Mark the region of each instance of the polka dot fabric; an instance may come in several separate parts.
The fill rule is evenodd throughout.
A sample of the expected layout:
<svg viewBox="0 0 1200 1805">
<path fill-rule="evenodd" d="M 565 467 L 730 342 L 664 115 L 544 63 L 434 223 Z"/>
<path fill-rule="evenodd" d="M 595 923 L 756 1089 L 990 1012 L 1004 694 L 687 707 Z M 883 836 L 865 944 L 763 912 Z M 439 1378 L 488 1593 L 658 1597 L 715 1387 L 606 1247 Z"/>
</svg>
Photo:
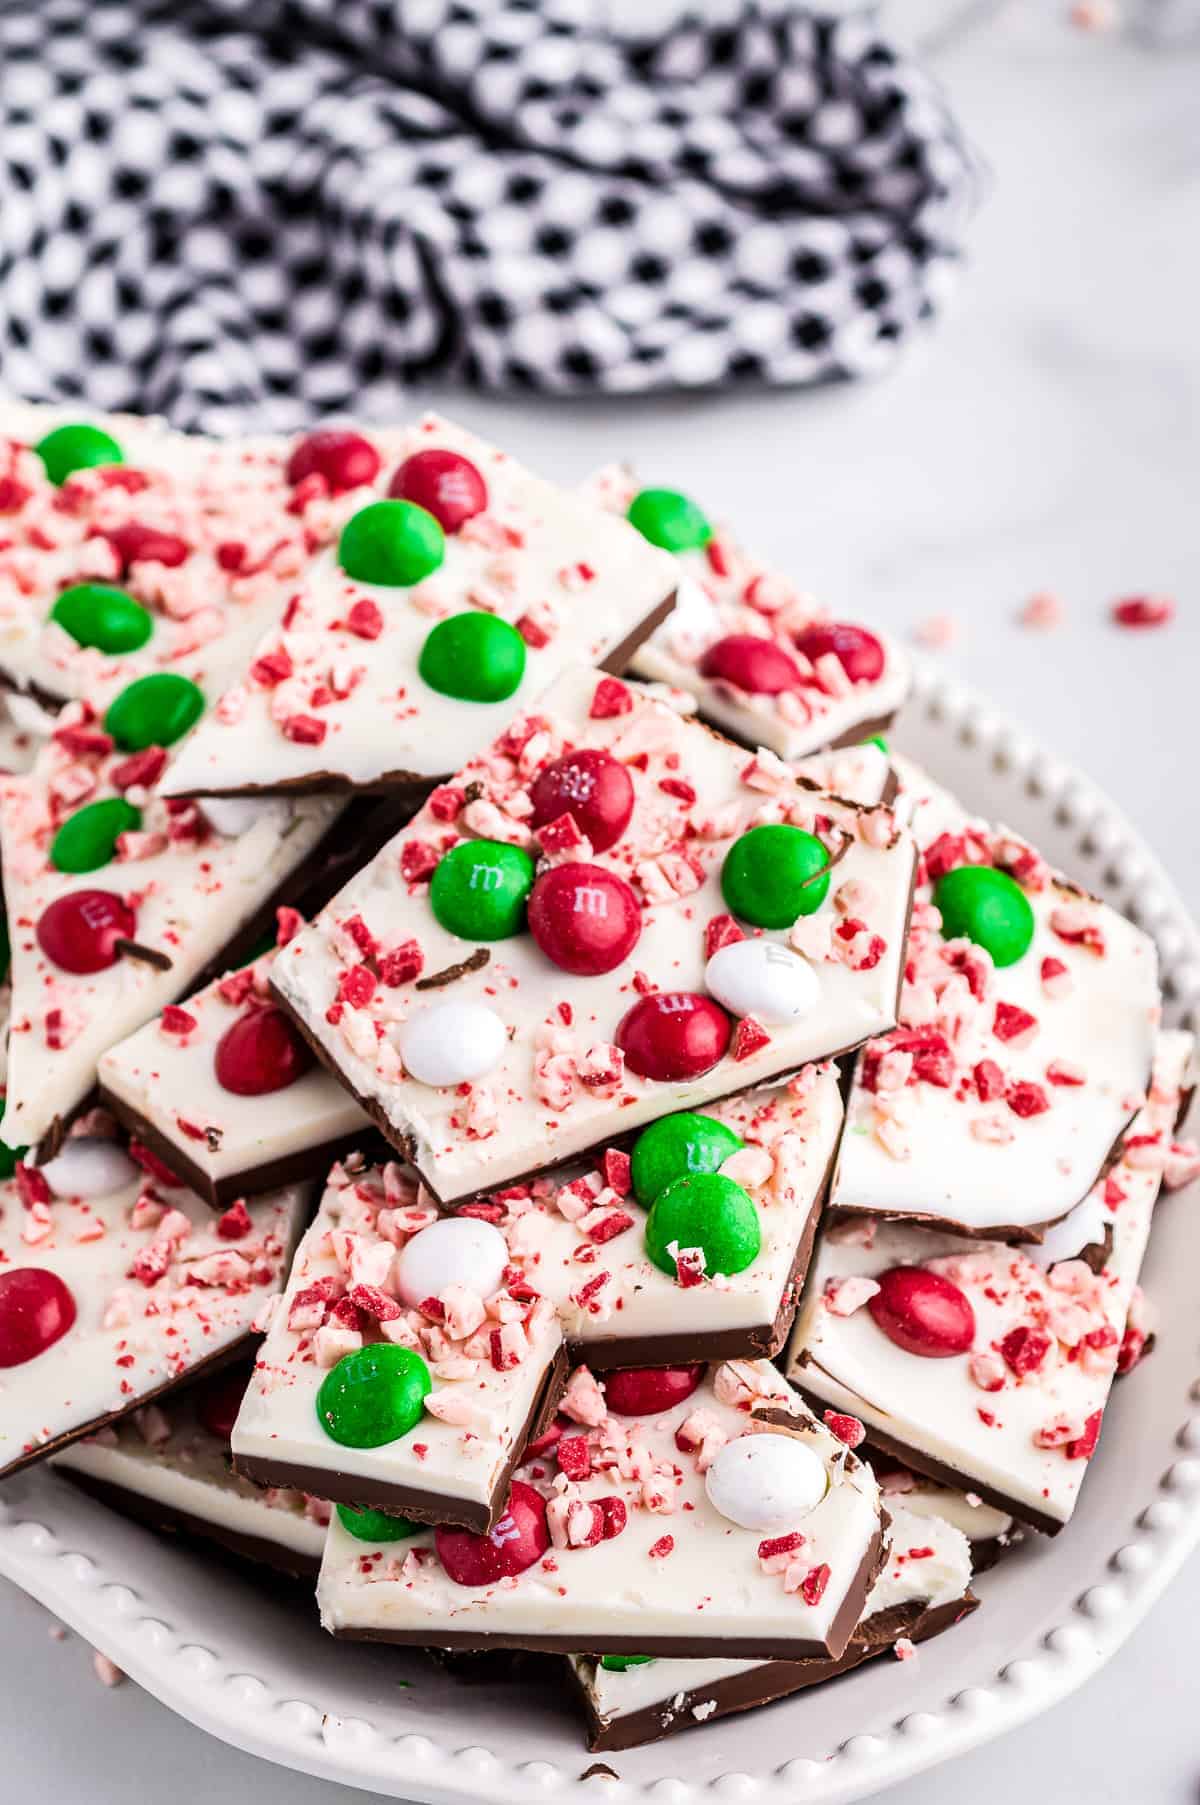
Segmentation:
<svg viewBox="0 0 1200 1805">
<path fill-rule="evenodd" d="M 607 6 L 576 0 L 175 0 L 163 4 L 49 0 L 0 16 L 0 355 L 6 388 L 34 399 L 163 413 L 184 427 L 288 429 L 330 409 L 374 416 L 395 408 L 399 388 L 435 374 L 492 389 L 627 393 L 755 381 L 794 384 L 879 370 L 946 292 L 976 184 L 976 166 L 934 84 L 859 18 L 833 22 L 779 3 L 719 6 L 641 38 L 610 30 Z"/>
</svg>

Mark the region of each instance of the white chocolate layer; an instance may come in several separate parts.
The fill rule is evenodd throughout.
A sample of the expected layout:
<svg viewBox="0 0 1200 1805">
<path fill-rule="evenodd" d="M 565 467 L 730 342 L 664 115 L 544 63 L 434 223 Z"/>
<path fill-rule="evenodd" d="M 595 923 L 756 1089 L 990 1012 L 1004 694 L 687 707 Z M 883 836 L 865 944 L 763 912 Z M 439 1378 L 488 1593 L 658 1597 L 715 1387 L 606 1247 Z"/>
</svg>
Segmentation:
<svg viewBox="0 0 1200 1805">
<path fill-rule="evenodd" d="M 417 1207 L 415 1187 L 395 1169 L 357 1176 L 335 1166 L 317 1216 L 297 1252 L 285 1295 L 258 1357 L 231 1439 L 235 1460 L 254 1462 L 257 1476 L 269 1478 L 275 1466 L 286 1484 L 291 1466 L 331 1474 L 329 1491 L 348 1502 L 399 1510 L 388 1488 L 401 1487 L 432 1502 L 459 1500 L 472 1507 L 490 1507 L 562 1341 L 553 1307 L 517 1304 L 506 1287 L 490 1299 L 446 1299 L 446 1319 L 440 1325 L 422 1311 L 402 1309 L 396 1301 L 395 1254 L 437 1219 L 434 1211 Z M 327 1373 L 343 1355 L 363 1345 L 364 1339 L 396 1342 L 422 1353 L 435 1385 L 417 1426 L 397 1440 L 372 1448 L 345 1447 L 327 1434 L 318 1415 L 317 1397 Z M 334 1319 L 332 1304 L 364 1284 L 381 1293 L 395 1315 L 357 1333 Z M 296 1300 L 322 1283 L 334 1295 L 314 1309 Z M 460 1306 L 472 1329 L 458 1335 L 452 1312 Z"/>
<path fill-rule="evenodd" d="M 838 1209 L 938 1220 L 983 1233 L 1046 1224 L 1062 1217 L 1084 1198 L 1141 1101 L 1149 1074 L 1160 1007 L 1156 948 L 1148 936 L 1107 906 L 1058 881 L 1016 836 L 971 819 L 956 801 L 905 760 L 899 763 L 902 787 L 896 813 L 911 821 L 923 853 L 944 834 L 968 836 L 981 853 L 1027 861 L 1031 876 L 1022 886 L 1036 922 L 1029 951 L 1001 970 L 969 942 L 943 942 L 931 884 L 919 882 L 909 942 L 910 978 L 901 994 L 900 1031 L 879 1046 L 901 1048 L 901 1071 L 873 1078 L 871 1049 L 857 1063 L 832 1201 Z M 905 1077 L 905 1029 L 939 1034 L 945 1047 L 947 1084 L 921 1078 L 919 1065 Z M 1015 1010 L 1034 1018 L 1026 1032 L 1010 1033 Z M 964 948 L 974 965 L 970 974 L 954 968 Z M 978 1082 L 981 1065 L 991 1074 L 985 1095 Z"/>
<path fill-rule="evenodd" d="M 196 1026 L 185 1034 L 166 1031 L 159 1017 L 104 1053 L 98 1065 L 102 1091 L 141 1117 L 215 1183 L 226 1177 L 246 1175 L 248 1189 L 252 1189 L 255 1170 L 369 1128 L 367 1117 L 345 1090 L 318 1064 L 285 1088 L 253 1096 L 233 1094 L 217 1081 L 215 1054 L 223 1035 L 248 1010 L 268 1002 L 266 982 L 275 957 L 273 950 L 254 962 L 252 992 L 239 1003 L 239 974 L 227 974 L 186 999 L 186 1009 Z"/>
<path fill-rule="evenodd" d="M 777 645 L 804 670 L 807 662 L 797 650 L 794 635 L 806 626 L 829 619 L 828 611 L 745 551 L 724 529 L 718 529 L 708 547 L 676 555 L 681 579 L 675 611 L 635 653 L 631 668 L 636 675 L 692 692 L 704 718 L 748 745 L 765 746 L 790 762 L 837 743 L 890 718 L 904 705 L 911 683 L 911 667 L 901 645 L 875 628 L 870 629 L 884 649 L 884 667 L 877 680 L 852 683 L 841 668 L 807 673 L 804 684 L 777 695 L 753 694 L 702 675 L 699 666 L 710 646 L 730 635 L 752 634 Z M 591 479 L 584 492 L 623 517 L 640 486 L 628 468 L 611 465 Z"/>
<path fill-rule="evenodd" d="M 430 416 L 390 440 L 391 459 L 380 479 L 381 491 L 398 463 L 418 450 L 451 449 L 472 460 L 488 485 L 489 509 L 446 537 L 444 562 L 426 580 L 408 588 L 350 580 L 331 549 L 314 561 L 287 621 L 266 633 L 253 656 L 285 652 L 294 674 L 269 688 L 250 670 L 185 746 L 169 779 L 172 793 L 218 794 L 298 784 L 324 773 L 352 786 L 368 786 L 397 773 L 429 778 L 446 775 L 483 748 L 569 664 L 601 663 L 674 593 L 676 565 L 626 523 L 526 471 L 514 459 L 447 421 Z M 524 675 L 514 695 L 493 704 L 452 698 L 429 688 L 417 669 L 424 642 L 437 621 L 471 608 L 483 609 L 521 629 L 527 643 Z M 349 610 L 359 601 L 371 601 L 382 615 L 382 632 L 367 640 L 345 626 Z M 317 720 L 326 730 L 317 744 L 298 741 L 283 730 L 295 715 Z M 312 691 L 340 669 L 343 674 L 327 699 L 313 708 Z"/>
<path fill-rule="evenodd" d="M 515 761 L 502 750 L 467 766 L 451 788 L 461 804 L 468 784 L 482 789 L 449 823 L 440 791 L 277 959 L 273 983 L 354 1092 L 379 1112 L 381 1127 L 407 1145 L 428 1186 L 446 1201 L 500 1186 L 511 1178 L 562 1161 L 672 1110 L 696 1107 L 858 1044 L 894 1023 L 914 850 L 886 810 L 860 811 L 798 787 L 794 775 L 768 754 L 753 758 L 647 695 L 577 669 L 566 674 L 501 744 L 523 743 Z M 625 763 L 636 791 L 633 820 L 620 841 L 594 861 L 630 881 L 642 905 L 641 935 L 628 960 L 604 976 L 575 978 L 551 964 L 528 933 L 489 943 L 486 963 L 432 993 L 381 984 L 364 1008 L 338 997 L 339 982 L 362 954 L 345 924 L 362 922 L 383 950 L 416 940 L 427 976 L 459 965 L 479 950 L 439 925 L 423 881 L 405 881 L 414 856 L 430 865 L 447 847 L 473 834 L 536 846 L 526 825 L 532 779 L 568 744 L 606 750 Z M 634 1075 L 613 1047 L 621 1019 L 646 990 L 700 992 L 704 987 L 706 926 L 726 911 L 719 878 L 728 847 L 749 826 L 786 817 L 827 826 L 842 850 L 823 903 L 792 930 L 820 980 L 820 999 L 810 1015 L 768 1031 L 752 1049 L 733 1041 L 725 1057 L 695 1080 L 666 1084 Z M 449 1001 L 484 1005 L 509 1032 L 502 1060 L 467 1093 L 422 1085 L 405 1074 L 398 1048 L 402 1027 L 419 1012 Z M 615 693 L 624 712 L 593 716 L 594 698 Z M 852 919 L 862 928 L 851 941 L 841 938 Z M 786 943 L 787 929 L 764 935 Z"/>
<path fill-rule="evenodd" d="M 789 1349 L 789 1374 L 808 1393 L 839 1410 L 852 1413 L 917 1456 L 924 1455 L 1008 1502 L 1015 1514 L 1062 1524 L 1070 1518 L 1088 1467 L 1087 1449 L 1107 1400 L 1172 1138 L 1180 1090 L 1191 1052 L 1191 1036 L 1168 1032 L 1160 1036 L 1153 1088 L 1113 1171 L 1100 1185 L 1112 1227 L 1113 1251 L 1098 1277 L 1079 1261 L 1062 1262 L 1045 1275 L 1019 1248 L 968 1240 L 906 1224 L 856 1224 L 825 1234 L 812 1266 Z M 865 1303 L 842 1315 L 836 1307 L 838 1282 L 874 1277 L 898 1265 L 932 1265 L 965 1293 L 974 1313 L 976 1332 L 970 1352 L 947 1358 L 925 1358 L 901 1351 L 876 1325 Z M 1021 1377 L 1001 1348 L 1009 1336 L 1024 1330 L 1047 1343 L 1043 1359 Z"/>
<path fill-rule="evenodd" d="M 63 699 L 84 697 L 100 708 L 135 677 L 168 668 L 189 677 L 213 700 L 232 682 L 305 568 L 322 523 L 289 510 L 292 491 L 284 473 L 291 442 L 267 438 L 220 441 L 174 431 L 159 419 L 95 414 L 78 406 L 48 406 L 0 402 L 0 473 L 18 483 L 22 504 L 4 515 L 6 547 L 0 551 L 0 666 L 15 683 Z M 144 647 L 117 655 L 81 646 L 48 616 L 61 590 L 86 581 L 121 587 L 152 614 L 153 630 Z M 32 446 L 58 425 L 84 421 L 104 428 L 124 449 L 123 475 L 110 482 L 105 472 L 77 471 L 61 489 L 50 482 Z M 126 571 L 104 532 L 132 522 L 184 540 L 189 553 L 180 565 L 142 559 Z"/>
<path fill-rule="evenodd" d="M 257 1487 L 231 1470 L 228 1447 L 199 1424 L 186 1394 L 170 1400 L 161 1412 L 137 1412 L 96 1436 L 82 1439 L 50 1458 L 52 1465 L 93 1478 L 223 1531 L 271 1543 L 315 1569 L 320 1564 L 330 1507 L 295 1490 Z"/>
<path fill-rule="evenodd" d="M 621 1198 L 605 1187 L 599 1171 L 584 1182 L 594 1190 L 592 1206 L 579 1216 L 579 1181 L 566 1193 L 550 1179 L 534 1180 L 529 1197 L 511 1199 L 506 1230 L 511 1247 L 522 1250 L 532 1283 L 557 1305 L 567 1342 L 580 1345 L 591 1365 L 621 1365 L 620 1348 L 634 1338 L 693 1336 L 695 1357 L 704 1357 L 706 1336 L 746 1331 L 745 1354 L 751 1354 L 750 1332 L 770 1327 L 785 1309 L 784 1295 L 814 1211 L 818 1209 L 840 1132 L 843 1113 L 836 1066 L 809 1067 L 790 1085 L 741 1093 L 706 1112 L 732 1127 L 746 1143 L 746 1153 L 734 1155 L 729 1175 L 744 1185 L 757 1211 L 763 1239 L 758 1257 L 742 1272 L 684 1287 L 654 1264 L 644 1252 L 645 1212 L 634 1197 Z M 622 1232 L 603 1240 L 614 1210 L 633 1220 Z M 753 1155 L 766 1169 L 760 1179 L 753 1170 Z"/>
<path fill-rule="evenodd" d="M 610 1418 L 584 1433 L 592 1447 L 592 1474 L 573 1485 L 554 1475 L 554 1455 L 527 1463 L 518 1476 L 548 1497 L 584 1503 L 615 1495 L 627 1505 L 627 1524 L 619 1534 L 590 1546 L 558 1546 L 513 1579 L 478 1587 L 458 1585 L 444 1572 L 428 1532 L 397 1547 L 353 1539 L 335 1520 L 331 1525 L 317 1591 L 324 1626 L 332 1631 L 399 1632 L 436 1646 L 443 1634 L 520 1644 L 523 1638 L 572 1637 L 585 1644 L 632 1637 L 649 1652 L 665 1638 L 687 1636 L 721 1641 L 759 1635 L 766 1645 L 803 1648 L 832 1642 L 839 1655 L 851 1630 L 835 1635 L 835 1618 L 856 1583 L 879 1527 L 879 1495 L 872 1473 L 812 1418 L 768 1362 L 739 1362 L 713 1369 L 688 1400 L 656 1416 Z M 702 1451 L 681 1451 L 675 1432 L 701 1411 L 710 1431 L 725 1440 L 754 1431 L 755 1418 L 732 1399 L 777 1401 L 796 1412 L 794 1434 L 824 1462 L 831 1482 L 822 1502 L 795 1525 L 804 1542 L 795 1555 L 796 1572 L 766 1571 L 758 1553 L 763 1532 L 743 1529 L 718 1514 L 705 1490 Z M 831 1569 L 821 1594 L 809 1603 L 800 1587 L 802 1578 L 823 1566 Z"/>
<path fill-rule="evenodd" d="M 771 1663 L 741 1660 L 661 1658 L 620 1671 L 605 1668 L 595 1657 L 568 1657 L 598 1716 L 606 1725 L 652 1706 L 664 1706 L 663 1730 L 705 1721 L 714 1712 L 694 1695 L 725 1681 Z M 868 1596 L 861 1620 L 902 1605 L 919 1604 L 930 1608 L 962 1598 L 971 1583 L 972 1567 L 969 1541 L 951 1521 L 888 1503 L 892 1518 L 889 1555 Z M 907 1552 L 910 1547 L 930 1548 L 931 1554 L 913 1560 Z M 796 1673 L 796 1688 L 807 1684 L 802 1674 Z M 673 1719 L 686 1713 L 683 1721 L 675 1725 Z"/>
<path fill-rule="evenodd" d="M 110 776 L 125 754 L 80 760 L 52 739 L 27 777 L 0 779 L 0 842 L 12 947 L 13 1008 L 9 1043 L 8 1104 L 0 1132 L 12 1147 L 36 1143 L 57 1116 L 65 1118 L 92 1087 L 101 1055 L 177 998 L 320 841 L 344 805 L 336 799 L 277 800 L 248 831 L 232 838 L 213 834 L 201 823 L 200 838 L 179 838 L 198 811 L 168 818 L 166 804 L 151 792 L 131 791 L 126 800 L 140 798 L 142 825 L 133 855 L 81 874 L 58 872 L 49 851 L 58 827 L 74 810 L 57 799 L 69 793 L 77 807 L 116 795 Z M 75 891 L 106 889 L 136 900 L 135 941 L 169 958 L 169 969 L 129 956 L 90 976 L 65 972 L 43 955 L 35 926 L 49 904 Z"/>
<path fill-rule="evenodd" d="M 20 698 L 16 712 L 7 700 L 0 698 L 0 774 L 8 773 L 19 774 L 31 769 L 40 744 L 39 736 L 17 718 L 20 712 Z"/>
<path fill-rule="evenodd" d="M 37 1267 L 57 1274 L 73 1295 L 77 1318 L 70 1330 L 33 1359 L 0 1372 L 0 1471 L 32 1451 L 114 1413 L 122 1413 L 250 1335 L 269 1301 L 280 1292 L 310 1194 L 294 1186 L 256 1200 L 249 1208 L 249 1226 L 229 1239 L 229 1228 L 192 1192 L 153 1185 L 145 1179 L 103 1198 L 57 1199 L 24 1209 L 17 1180 L 0 1184 L 0 1271 Z"/>
</svg>

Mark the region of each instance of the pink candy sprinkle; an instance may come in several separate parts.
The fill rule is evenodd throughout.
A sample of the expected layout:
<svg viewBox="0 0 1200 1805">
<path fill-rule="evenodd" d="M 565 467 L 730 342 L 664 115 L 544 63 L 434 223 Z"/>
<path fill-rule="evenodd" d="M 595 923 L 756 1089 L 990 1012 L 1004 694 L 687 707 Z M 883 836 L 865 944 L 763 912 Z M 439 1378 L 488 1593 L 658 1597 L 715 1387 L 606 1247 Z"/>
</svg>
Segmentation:
<svg viewBox="0 0 1200 1805">
<path fill-rule="evenodd" d="M 1144 595 L 1124 598 L 1112 603 L 1111 616 L 1117 626 L 1129 629 L 1156 628 L 1167 624 L 1174 618 L 1175 604 L 1172 599 L 1164 596 Z"/>
</svg>

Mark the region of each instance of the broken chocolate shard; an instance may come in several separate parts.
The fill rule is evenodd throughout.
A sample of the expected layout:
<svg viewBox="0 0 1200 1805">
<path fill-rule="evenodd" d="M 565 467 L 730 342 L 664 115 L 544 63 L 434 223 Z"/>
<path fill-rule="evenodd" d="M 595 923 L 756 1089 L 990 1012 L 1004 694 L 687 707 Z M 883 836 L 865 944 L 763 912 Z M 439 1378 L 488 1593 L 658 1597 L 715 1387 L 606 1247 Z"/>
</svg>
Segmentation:
<svg viewBox="0 0 1200 1805">
<path fill-rule="evenodd" d="M 121 956 L 146 964 L 160 971 L 168 971 L 172 969 L 172 959 L 159 949 L 144 945 L 135 941 L 121 938 L 114 942 L 116 952 Z"/>
</svg>

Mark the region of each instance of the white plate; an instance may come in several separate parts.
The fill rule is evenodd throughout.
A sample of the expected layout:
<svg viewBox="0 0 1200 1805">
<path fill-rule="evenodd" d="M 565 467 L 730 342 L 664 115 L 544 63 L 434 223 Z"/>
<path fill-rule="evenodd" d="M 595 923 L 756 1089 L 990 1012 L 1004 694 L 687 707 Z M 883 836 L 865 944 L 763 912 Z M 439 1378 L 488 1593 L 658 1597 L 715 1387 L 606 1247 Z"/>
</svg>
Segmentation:
<svg viewBox="0 0 1200 1805">
<path fill-rule="evenodd" d="M 415 1653 L 333 1642 L 296 1606 L 136 1529 L 44 1470 L 10 1481 L 0 1501 L 0 1568 L 171 1708 L 234 1745 L 285 1765 L 398 1797 L 458 1805 L 647 1799 L 680 1805 L 702 1798 L 743 1805 L 852 1800 L 996 1735 L 1049 1706 L 1092 1674 L 1133 1630 L 1200 1538 L 1200 1393 L 1195 1344 L 1193 1275 L 1200 1267 L 1200 1213 L 1190 1199 L 1168 1198 L 1161 1207 L 1147 1267 L 1147 1285 L 1162 1314 L 1154 1356 L 1115 1389 L 1100 1453 L 1072 1525 L 1053 1543 L 1038 1538 L 978 1584 L 986 1608 L 907 1664 L 882 1659 L 836 1685 L 612 1759 L 621 1779 L 580 1778 L 589 1765 L 578 1719 L 540 1685 L 456 1681 Z M 1200 993 L 1200 941 L 1169 881 L 1131 827 L 1087 781 L 1059 765 L 984 702 L 924 668 L 897 741 L 981 812 L 1023 830 L 1060 866 L 1152 930 L 1162 951 L 1172 1021 L 1189 1021 Z"/>
</svg>

